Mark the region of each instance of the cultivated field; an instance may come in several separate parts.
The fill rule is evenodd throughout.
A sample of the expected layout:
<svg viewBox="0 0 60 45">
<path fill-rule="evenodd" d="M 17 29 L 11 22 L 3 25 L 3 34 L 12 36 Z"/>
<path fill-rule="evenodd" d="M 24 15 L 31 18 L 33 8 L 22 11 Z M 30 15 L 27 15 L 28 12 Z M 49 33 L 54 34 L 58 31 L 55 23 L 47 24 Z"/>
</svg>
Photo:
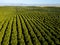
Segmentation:
<svg viewBox="0 0 60 45">
<path fill-rule="evenodd" d="M 31 7 L 26 7 L 28 6 L 24 7 L 20 6 L 22 7 L 10 7 L 6 6 L 8 7 L 0 7 L 0 45 L 60 45 L 60 7 L 32 7 L 34 6 Z"/>
</svg>

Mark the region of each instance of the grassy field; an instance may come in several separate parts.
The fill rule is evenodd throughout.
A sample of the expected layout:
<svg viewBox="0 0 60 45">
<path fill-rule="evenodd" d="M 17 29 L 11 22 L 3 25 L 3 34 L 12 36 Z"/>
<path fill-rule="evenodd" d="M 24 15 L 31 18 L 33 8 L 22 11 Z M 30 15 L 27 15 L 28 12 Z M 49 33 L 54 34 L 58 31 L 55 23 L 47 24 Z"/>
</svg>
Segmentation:
<svg viewBox="0 0 60 45">
<path fill-rule="evenodd" d="M 0 7 L 0 45 L 60 45 L 60 7 L 38 7 L 30 6 L 32 7 L 27 6 L 29 7 L 25 6 L 27 7 L 21 7 L 23 6 L 19 7 L 18 6 L 16 7 L 11 6 L 13 7 L 9 6 L 11 7 L 6 6 L 8 7 Z"/>
</svg>

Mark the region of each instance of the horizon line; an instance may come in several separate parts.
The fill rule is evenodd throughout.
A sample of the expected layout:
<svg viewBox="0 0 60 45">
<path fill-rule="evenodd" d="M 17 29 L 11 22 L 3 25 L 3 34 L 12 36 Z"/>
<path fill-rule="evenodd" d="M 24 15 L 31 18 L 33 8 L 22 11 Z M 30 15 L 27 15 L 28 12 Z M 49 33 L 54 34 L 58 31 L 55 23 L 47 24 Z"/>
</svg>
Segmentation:
<svg viewBox="0 0 60 45">
<path fill-rule="evenodd" d="M 20 3 L 18 4 L 14 3 L 16 4 L 12 3 L 8 4 L 7 3 L 3 4 L 4 3 L 1 4 L 0 2 L 0 6 L 55 6 L 60 7 L 60 4 L 26 4 Z"/>
</svg>

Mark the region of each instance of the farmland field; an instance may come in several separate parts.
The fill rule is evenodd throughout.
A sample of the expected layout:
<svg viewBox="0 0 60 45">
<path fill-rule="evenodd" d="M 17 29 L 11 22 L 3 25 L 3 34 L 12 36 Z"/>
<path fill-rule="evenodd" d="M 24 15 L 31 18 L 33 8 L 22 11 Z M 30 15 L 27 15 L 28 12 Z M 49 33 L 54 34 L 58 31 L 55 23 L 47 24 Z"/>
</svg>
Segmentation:
<svg viewBox="0 0 60 45">
<path fill-rule="evenodd" d="M 29 7 L 25 6 L 27 7 L 21 7 L 23 6 L 19 7 L 20 6 L 15 7 L 11 6 L 11 7 L 6 6 L 8 7 L 4 6 L 6 7 L 0 7 L 0 45 L 60 45 L 60 7 L 38 7 L 30 6 L 32 7 L 27 6 Z"/>
</svg>

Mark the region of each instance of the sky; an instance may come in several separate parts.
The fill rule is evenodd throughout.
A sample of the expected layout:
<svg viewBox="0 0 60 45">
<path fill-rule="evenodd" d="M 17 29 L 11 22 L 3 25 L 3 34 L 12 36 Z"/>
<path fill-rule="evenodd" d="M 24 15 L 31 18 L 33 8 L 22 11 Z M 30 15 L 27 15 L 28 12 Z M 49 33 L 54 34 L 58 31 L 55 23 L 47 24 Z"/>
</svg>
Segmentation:
<svg viewBox="0 0 60 45">
<path fill-rule="evenodd" d="M 11 3 L 16 4 L 60 4 L 60 0 L 0 0 L 0 4 L 13 4 Z"/>
</svg>

